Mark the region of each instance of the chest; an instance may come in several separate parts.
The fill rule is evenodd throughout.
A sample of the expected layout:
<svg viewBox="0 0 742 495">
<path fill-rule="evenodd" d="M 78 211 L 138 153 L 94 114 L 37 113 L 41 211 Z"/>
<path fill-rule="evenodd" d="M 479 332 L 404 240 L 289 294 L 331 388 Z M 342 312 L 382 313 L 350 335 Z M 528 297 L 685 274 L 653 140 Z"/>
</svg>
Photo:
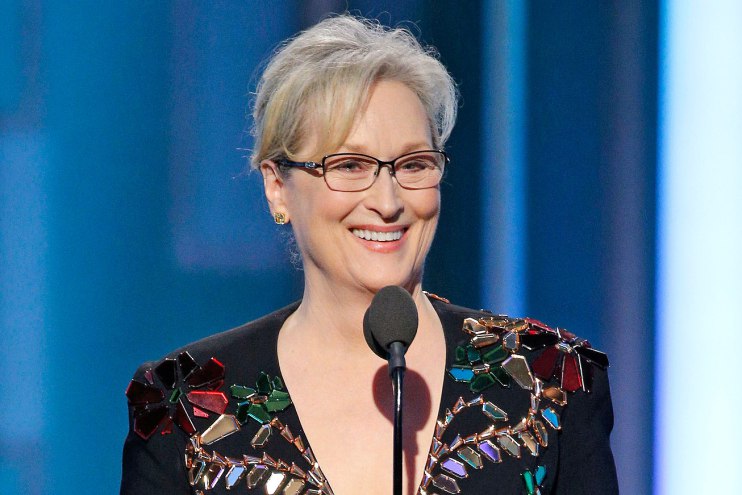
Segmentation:
<svg viewBox="0 0 742 495">
<path fill-rule="evenodd" d="M 374 494 L 389 492 L 392 483 L 393 423 L 393 401 L 391 385 L 386 363 L 378 361 L 365 365 L 358 362 L 353 366 L 282 366 L 282 373 L 287 385 L 304 434 L 335 493 L 339 495 L 373 489 Z M 403 464 L 405 493 L 412 494 L 416 492 L 424 473 L 425 464 L 439 411 L 445 368 L 445 347 L 441 346 L 440 352 L 422 358 L 414 353 L 409 358 L 404 387 L 404 443 Z"/>
<path fill-rule="evenodd" d="M 272 377 L 291 398 L 285 407 L 270 411 L 261 426 L 249 413 L 273 393 L 257 380 L 257 397 L 252 397 L 247 420 L 239 431 L 215 443 L 202 446 L 202 455 L 190 455 L 191 459 L 204 458 L 204 474 L 214 468 L 224 483 L 214 483 L 214 493 L 223 493 L 220 488 L 240 485 L 268 493 L 334 493 L 338 495 L 357 493 L 390 493 L 392 464 L 391 384 L 383 360 L 369 366 L 356 362 L 352 365 L 308 360 L 307 348 L 301 348 L 300 358 L 280 359 L 274 362 L 227 366 L 226 383 L 252 383 L 244 380 L 257 365 Z M 489 347 L 477 352 L 468 352 L 467 340 L 448 340 L 443 355 L 438 355 L 427 345 L 408 352 L 408 370 L 405 379 L 404 493 L 415 493 L 422 480 L 426 493 L 524 493 L 524 474 L 534 473 L 539 465 L 546 466 L 548 474 L 541 493 L 549 493 L 547 486 L 553 482 L 558 450 L 558 433 L 549 427 L 549 447 L 534 455 L 527 451 L 521 426 L 532 405 L 532 394 L 511 380 L 509 386 L 493 385 L 481 391 L 471 389 L 477 383 L 461 380 L 458 370 L 480 365 L 472 359 L 489 359 Z M 483 412 L 488 401 L 507 413 L 507 420 Z M 520 445 L 515 454 L 506 450 L 508 436 Z M 227 457 L 227 467 L 220 472 L 221 460 L 216 451 Z M 480 442 L 486 438 L 493 447 L 485 449 Z"/>
</svg>

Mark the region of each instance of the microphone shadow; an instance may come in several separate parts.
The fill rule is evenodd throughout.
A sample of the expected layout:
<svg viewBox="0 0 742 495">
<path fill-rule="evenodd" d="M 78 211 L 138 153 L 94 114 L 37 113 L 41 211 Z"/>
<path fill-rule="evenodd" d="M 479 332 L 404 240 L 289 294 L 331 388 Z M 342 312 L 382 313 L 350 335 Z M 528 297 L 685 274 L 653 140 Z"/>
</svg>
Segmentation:
<svg viewBox="0 0 742 495">
<path fill-rule="evenodd" d="M 405 470 L 407 477 L 407 486 L 406 493 L 416 493 L 419 480 L 414 479 L 415 457 L 419 452 L 419 446 L 417 442 L 417 433 L 423 429 L 431 413 L 432 401 L 429 387 L 421 375 L 413 370 L 407 369 L 404 376 L 403 391 L 403 453 Z M 394 401 L 391 382 L 386 364 L 379 368 L 374 376 L 373 383 L 374 399 L 377 409 L 393 424 Z M 428 445 L 423 446 L 427 449 Z"/>
</svg>

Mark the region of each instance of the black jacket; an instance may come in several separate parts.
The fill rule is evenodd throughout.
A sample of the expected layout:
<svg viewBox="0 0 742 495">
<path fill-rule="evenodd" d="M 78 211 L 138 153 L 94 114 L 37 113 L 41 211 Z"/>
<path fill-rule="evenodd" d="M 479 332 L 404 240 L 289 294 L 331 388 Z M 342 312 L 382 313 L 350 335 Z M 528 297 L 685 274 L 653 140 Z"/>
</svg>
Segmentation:
<svg viewBox="0 0 742 495">
<path fill-rule="evenodd" d="M 609 442 L 613 416 L 604 355 L 590 348 L 588 343 L 562 330 L 553 329 L 535 320 L 507 318 L 451 305 L 447 301 L 430 296 L 445 331 L 447 350 L 447 372 L 441 399 L 438 427 L 434 433 L 421 493 L 508 494 L 528 493 L 583 494 L 618 494 L 615 469 Z M 129 386 L 130 430 L 124 446 L 121 494 L 154 494 L 226 493 L 227 484 L 247 493 L 333 493 L 303 437 L 301 425 L 280 378 L 276 347 L 278 334 L 287 317 L 299 306 L 295 303 L 258 320 L 189 345 L 168 355 L 164 360 L 142 364 Z"/>
</svg>

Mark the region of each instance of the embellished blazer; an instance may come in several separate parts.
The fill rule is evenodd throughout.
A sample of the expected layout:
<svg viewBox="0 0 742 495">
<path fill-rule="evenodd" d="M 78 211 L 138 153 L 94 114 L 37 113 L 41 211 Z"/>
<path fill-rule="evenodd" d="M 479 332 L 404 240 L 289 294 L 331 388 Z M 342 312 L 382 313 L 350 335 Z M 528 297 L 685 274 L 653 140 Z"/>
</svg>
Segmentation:
<svg viewBox="0 0 742 495">
<path fill-rule="evenodd" d="M 608 365 L 606 356 L 575 335 L 529 318 L 519 319 L 455 306 L 442 298 L 428 294 L 445 330 L 447 371 L 437 421 L 418 494 L 617 494 L 618 488 L 609 437 L 614 422 L 606 369 Z M 258 493 L 272 495 L 332 495 L 332 489 L 306 440 L 302 427 L 282 380 L 277 355 L 277 336 L 286 319 L 298 306 L 298 302 L 248 324 L 198 341 L 174 352 L 161 360 L 141 365 L 125 392 L 129 403 L 130 430 L 124 445 L 121 494 L 189 494 Z M 357 494 L 368 492 L 359 486 Z"/>
</svg>

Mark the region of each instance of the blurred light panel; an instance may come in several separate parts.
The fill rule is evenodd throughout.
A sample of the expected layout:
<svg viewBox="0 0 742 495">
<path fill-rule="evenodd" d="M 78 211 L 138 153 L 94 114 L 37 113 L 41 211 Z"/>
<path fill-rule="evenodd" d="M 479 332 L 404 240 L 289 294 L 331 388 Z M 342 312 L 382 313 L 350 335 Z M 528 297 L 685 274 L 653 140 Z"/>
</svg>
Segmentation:
<svg viewBox="0 0 742 495">
<path fill-rule="evenodd" d="M 28 459 L 33 456 L 41 438 L 45 411 L 39 405 L 38 396 L 27 391 L 43 390 L 47 382 L 43 372 L 46 359 L 44 351 L 46 322 L 44 318 L 46 246 L 46 200 L 43 192 L 44 172 L 48 150 L 44 138 L 34 133 L 6 133 L 0 137 L 0 333 L 2 337 L 0 351 L 0 402 L 3 406 L 3 419 L 0 426 L 0 493 L 21 493 L 12 487 L 25 486 L 29 493 L 37 493 L 40 479 L 29 479 Z"/>
<path fill-rule="evenodd" d="M 173 100 L 171 119 L 173 132 L 170 152 L 172 203 L 171 214 L 175 253 L 179 266 L 186 270 L 215 270 L 223 273 L 243 271 L 256 272 L 286 268 L 284 241 L 272 220 L 262 190 L 262 178 L 258 172 L 247 173 L 247 156 L 252 146 L 244 118 L 250 91 L 256 82 L 248 79 L 257 75 L 256 69 L 278 43 L 293 34 L 299 26 L 292 13 L 296 7 L 291 1 L 256 2 L 248 8 L 237 8 L 229 3 L 207 2 L 189 2 L 173 8 L 174 47 L 172 64 Z"/>
<path fill-rule="evenodd" d="M 502 2 L 491 0 L 483 8 L 483 77 L 482 156 L 486 163 L 482 168 L 482 208 L 484 212 L 482 233 L 483 267 L 482 300 L 485 306 L 510 314 L 525 314 L 525 214 L 524 143 L 525 115 L 525 4 L 519 1 Z"/>
<path fill-rule="evenodd" d="M 734 426 L 736 414 L 742 409 L 742 396 L 739 392 L 737 365 L 742 342 L 739 324 L 742 319 L 742 2 L 733 0 L 709 2 L 665 2 L 662 8 L 660 123 L 658 278 L 655 443 L 655 494 L 726 493 L 733 486 L 739 463 L 740 430 Z"/>
</svg>

